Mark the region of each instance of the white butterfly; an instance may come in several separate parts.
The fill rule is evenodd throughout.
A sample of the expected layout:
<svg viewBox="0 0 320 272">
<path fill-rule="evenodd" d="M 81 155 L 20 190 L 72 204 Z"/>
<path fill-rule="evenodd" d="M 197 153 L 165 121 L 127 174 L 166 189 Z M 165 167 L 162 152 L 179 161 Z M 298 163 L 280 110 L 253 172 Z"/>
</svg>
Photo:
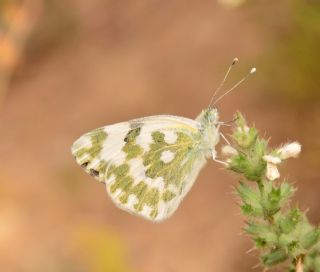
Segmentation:
<svg viewBox="0 0 320 272">
<path fill-rule="evenodd" d="M 219 140 L 219 131 L 220 123 L 217 108 L 209 106 L 194 120 L 182 117 L 169 115 L 162 115 L 146 117 L 99 128 L 81 136 L 72 146 L 72 153 L 76 159 L 77 163 L 83 167 L 85 171 L 106 185 L 107 190 L 111 198 L 119 208 L 152 221 L 157 222 L 164 220 L 172 215 L 192 186 L 200 171 L 209 157 L 215 160 L 216 152 L 215 148 Z M 230 66 L 222 83 L 226 78 L 230 70 Z M 222 87 L 221 83 L 215 94 Z M 245 78 L 234 86 L 238 86 Z M 255 72 L 252 68 L 250 74 Z M 236 63 L 236 58 L 231 65 Z"/>
</svg>

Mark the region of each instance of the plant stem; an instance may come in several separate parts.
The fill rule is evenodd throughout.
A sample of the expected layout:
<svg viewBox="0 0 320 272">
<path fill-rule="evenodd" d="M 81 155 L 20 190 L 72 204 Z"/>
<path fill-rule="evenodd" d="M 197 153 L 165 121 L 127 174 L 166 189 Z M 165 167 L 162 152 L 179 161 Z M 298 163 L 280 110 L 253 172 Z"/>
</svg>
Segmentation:
<svg viewBox="0 0 320 272">
<path fill-rule="evenodd" d="M 303 265 L 302 258 L 300 255 L 297 260 L 296 267 L 296 272 L 303 272 Z"/>
</svg>

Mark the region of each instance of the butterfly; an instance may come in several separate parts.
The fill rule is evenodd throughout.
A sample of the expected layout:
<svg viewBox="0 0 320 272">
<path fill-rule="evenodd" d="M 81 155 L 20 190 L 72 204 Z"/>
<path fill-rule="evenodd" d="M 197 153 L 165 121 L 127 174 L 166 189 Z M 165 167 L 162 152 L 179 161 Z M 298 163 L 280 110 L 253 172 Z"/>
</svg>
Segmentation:
<svg viewBox="0 0 320 272">
<path fill-rule="evenodd" d="M 170 217 L 176 210 L 181 202 L 193 185 L 199 173 L 209 158 L 216 160 L 216 147 L 220 138 L 219 128 L 221 124 L 217 108 L 210 106 L 199 114 L 195 120 L 178 116 L 168 115 L 159 115 L 141 118 L 102 127 L 94 130 L 83 135 L 73 143 L 71 150 L 78 164 L 89 174 L 104 184 L 110 197 L 118 207 L 130 213 L 155 222 L 160 222 Z M 230 72 L 230 66 L 226 75 Z M 236 63 L 236 58 L 232 64 Z"/>
</svg>

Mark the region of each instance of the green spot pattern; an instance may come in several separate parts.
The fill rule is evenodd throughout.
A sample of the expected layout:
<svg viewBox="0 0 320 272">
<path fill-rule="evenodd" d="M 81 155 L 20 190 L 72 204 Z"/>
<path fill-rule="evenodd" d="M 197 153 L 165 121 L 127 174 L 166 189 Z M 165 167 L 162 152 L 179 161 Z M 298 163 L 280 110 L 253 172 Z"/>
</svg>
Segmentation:
<svg viewBox="0 0 320 272">
<path fill-rule="evenodd" d="M 195 149 L 198 141 L 194 140 L 197 138 L 196 135 L 192 136 L 181 132 L 177 132 L 177 140 L 174 144 L 170 144 L 166 143 L 164 138 L 165 134 L 159 131 L 152 132 L 152 137 L 154 141 L 150 146 L 150 150 L 143 155 L 143 163 L 147 168 L 146 175 L 151 178 L 163 177 L 165 183 L 165 187 L 171 184 L 179 188 L 181 188 L 183 180 L 187 173 L 191 170 L 195 157 L 193 153 Z M 163 162 L 161 159 L 161 154 L 165 151 L 170 151 L 174 154 L 174 158 L 168 163 Z"/>
<path fill-rule="evenodd" d="M 146 176 L 154 179 L 162 177 L 165 184 L 165 190 L 162 194 L 157 188 L 151 188 L 142 180 L 134 185 L 134 180 L 129 174 L 129 165 L 125 163 L 117 167 L 111 166 L 107 173 L 107 179 L 114 175 L 115 181 L 110 188 L 111 194 L 115 193 L 117 189 L 122 190 L 119 199 L 122 204 L 126 204 L 130 195 L 135 195 L 138 201 L 133 207 L 137 212 L 141 212 L 145 204 L 151 208 L 150 217 L 155 218 L 158 214 L 158 205 L 160 200 L 168 202 L 174 199 L 178 195 L 167 188 L 171 185 L 178 189 L 178 194 L 182 191 L 184 186 L 183 181 L 187 173 L 191 171 L 195 157 L 193 153 L 197 143 L 197 136 L 177 131 L 177 141 L 173 144 L 165 143 L 165 133 L 158 131 L 152 132 L 152 141 L 149 151 L 144 153 L 141 147 L 134 142 L 140 132 L 135 129 L 128 133 L 126 139 L 127 143 L 122 150 L 127 153 L 127 161 L 138 156 L 142 157 L 144 166 L 146 167 Z M 167 150 L 173 152 L 174 156 L 173 160 L 169 163 L 165 163 L 160 159 L 162 152 Z M 136 145 L 139 151 L 137 156 L 134 148 Z M 185 161 L 183 165 L 181 163 Z"/>
<path fill-rule="evenodd" d="M 165 202 L 168 202 L 172 200 L 172 199 L 177 195 L 172 192 L 168 190 L 167 190 L 163 193 L 162 198 Z"/>
<path fill-rule="evenodd" d="M 180 130 L 175 132 L 177 136 L 177 140 L 174 144 L 170 144 L 165 141 L 165 134 L 160 131 L 154 131 L 151 136 L 153 140 L 148 151 L 144 152 L 143 148 L 136 143 L 136 138 L 140 135 L 141 127 L 136 127 L 129 131 L 124 140 L 126 142 L 122 149 L 126 154 L 126 158 L 123 164 L 116 166 L 110 162 L 103 160 L 94 168 L 100 174 L 97 179 L 107 180 L 111 178 L 116 179 L 109 187 L 109 192 L 124 205 L 128 202 L 129 195 L 135 195 L 137 200 L 133 207 L 139 214 L 143 209 L 144 205 L 151 207 L 151 211 L 149 215 L 152 218 L 156 218 L 158 214 L 158 205 L 160 201 L 169 202 L 182 192 L 184 185 L 183 181 L 186 176 L 192 169 L 194 162 L 197 157 L 195 153 L 200 139 L 200 133 L 190 134 L 190 131 L 183 132 Z M 86 170 L 89 171 L 91 160 L 100 154 L 104 142 L 107 138 L 107 133 L 101 128 L 84 135 L 90 138 L 92 145 L 88 147 L 75 148 L 74 154 L 77 160 L 80 165 L 87 162 L 89 163 Z M 130 167 L 128 163 L 130 160 L 138 157 L 143 160 L 143 164 L 147 170 L 145 174 L 148 177 L 154 179 L 162 177 L 164 182 L 165 187 L 164 192 L 160 192 L 158 188 L 150 188 L 144 180 L 136 181 L 129 173 Z M 170 151 L 174 153 L 174 158 L 168 163 L 164 163 L 160 158 L 163 151 Z M 169 185 L 173 185 L 178 190 L 174 193 L 169 189 Z M 120 190 L 119 194 L 114 195 L 119 188 Z"/>
<path fill-rule="evenodd" d="M 143 153 L 143 149 L 138 145 L 135 142 L 136 138 L 139 136 L 141 129 L 139 126 L 138 128 L 137 128 L 130 130 L 125 138 L 126 143 L 125 145 L 122 149 L 127 155 L 126 159 L 129 160 L 135 158 L 139 156 Z"/>
<path fill-rule="evenodd" d="M 98 166 L 94 168 L 90 167 L 92 160 L 100 154 L 103 147 L 103 144 L 107 138 L 107 134 L 103 128 L 98 128 L 84 135 L 79 139 L 87 139 L 84 142 L 78 141 L 75 142 L 72 148 L 72 152 L 77 161 L 81 166 L 85 164 L 85 171 L 90 174 L 93 170 L 98 171 L 98 175 L 94 177 L 103 183 L 104 174 L 100 176 L 100 173 L 105 173 L 107 168 L 108 164 L 105 160 L 101 160 Z M 85 144 L 89 142 L 91 144 Z"/>
<path fill-rule="evenodd" d="M 101 151 L 102 150 L 104 141 L 107 139 L 107 134 L 102 127 L 97 129 L 84 135 L 83 137 L 88 137 L 90 142 L 91 142 L 91 146 L 89 147 L 85 146 L 85 144 L 82 148 L 81 146 L 78 147 L 76 142 L 72 149 L 76 149 L 73 153 L 73 155 L 77 158 L 79 163 L 82 164 L 86 162 L 89 162 L 98 155 Z"/>
</svg>

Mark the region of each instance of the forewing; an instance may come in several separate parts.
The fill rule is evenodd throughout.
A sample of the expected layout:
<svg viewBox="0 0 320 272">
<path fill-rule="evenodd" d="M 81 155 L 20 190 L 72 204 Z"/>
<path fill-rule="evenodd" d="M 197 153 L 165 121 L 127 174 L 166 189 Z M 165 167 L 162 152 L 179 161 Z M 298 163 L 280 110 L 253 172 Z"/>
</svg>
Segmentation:
<svg viewBox="0 0 320 272">
<path fill-rule="evenodd" d="M 86 134 L 79 138 L 72 146 L 72 152 L 79 164 L 90 174 L 100 181 L 106 183 L 107 191 L 117 206 L 131 213 L 136 214 L 153 221 L 160 221 L 165 219 L 173 213 L 191 187 L 205 161 L 204 155 L 199 148 L 199 143 L 201 136 L 198 123 L 190 119 L 174 116 L 151 116 L 100 128 Z"/>
</svg>

